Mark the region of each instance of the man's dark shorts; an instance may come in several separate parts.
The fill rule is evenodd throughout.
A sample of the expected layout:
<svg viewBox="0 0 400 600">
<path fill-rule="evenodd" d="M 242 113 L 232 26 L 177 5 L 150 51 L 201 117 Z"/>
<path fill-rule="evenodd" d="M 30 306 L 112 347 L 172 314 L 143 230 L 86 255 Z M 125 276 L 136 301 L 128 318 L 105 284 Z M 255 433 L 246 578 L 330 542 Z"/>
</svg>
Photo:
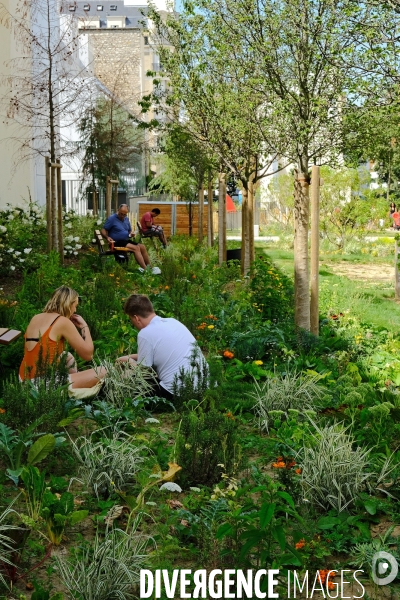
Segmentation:
<svg viewBox="0 0 400 600">
<path fill-rule="evenodd" d="M 158 381 L 152 384 L 152 395 L 172 401 L 174 397 L 172 393 L 171 393 L 160 385 Z"/>
<path fill-rule="evenodd" d="M 114 242 L 114 246 L 115 248 L 120 247 L 126 247 L 127 245 L 128 244 L 137 245 L 139 244 L 131 239 L 126 239 L 128 240 L 115 240 Z"/>
</svg>

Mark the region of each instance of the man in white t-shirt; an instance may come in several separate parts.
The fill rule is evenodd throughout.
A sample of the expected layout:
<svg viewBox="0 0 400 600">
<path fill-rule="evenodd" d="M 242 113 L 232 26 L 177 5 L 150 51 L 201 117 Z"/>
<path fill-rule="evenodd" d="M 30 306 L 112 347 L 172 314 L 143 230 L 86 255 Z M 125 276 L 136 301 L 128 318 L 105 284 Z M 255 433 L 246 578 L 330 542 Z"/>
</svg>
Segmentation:
<svg viewBox="0 0 400 600">
<path fill-rule="evenodd" d="M 186 372 L 192 371 L 191 358 L 197 345 L 195 338 L 185 326 L 174 318 L 162 318 L 155 313 L 152 303 L 147 296 L 134 294 L 129 297 L 124 306 L 124 311 L 129 317 L 134 327 L 139 331 L 138 338 L 138 353 L 122 357 L 118 361 L 128 361 L 132 363 L 136 362 L 145 366 L 153 367 L 157 374 L 159 382 L 158 387 L 154 390 L 156 395 L 168 399 L 173 399 L 172 391 L 175 377 L 179 375 L 182 369 Z M 205 360 L 199 349 L 200 359 Z"/>
</svg>

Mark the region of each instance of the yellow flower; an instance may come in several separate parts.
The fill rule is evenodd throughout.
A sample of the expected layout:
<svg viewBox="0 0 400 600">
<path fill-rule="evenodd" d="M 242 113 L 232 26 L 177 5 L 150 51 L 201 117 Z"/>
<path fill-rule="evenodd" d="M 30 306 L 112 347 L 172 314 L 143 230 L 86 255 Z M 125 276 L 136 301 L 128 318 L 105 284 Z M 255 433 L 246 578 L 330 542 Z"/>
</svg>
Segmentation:
<svg viewBox="0 0 400 600">
<path fill-rule="evenodd" d="M 214 329 L 215 326 L 213 325 L 208 325 L 208 327 L 206 328 L 210 329 Z"/>
<path fill-rule="evenodd" d="M 258 365 L 256 366 L 260 366 L 263 365 L 263 361 L 259 360 L 255 360 L 257 361 L 253 361 L 253 364 Z"/>
</svg>

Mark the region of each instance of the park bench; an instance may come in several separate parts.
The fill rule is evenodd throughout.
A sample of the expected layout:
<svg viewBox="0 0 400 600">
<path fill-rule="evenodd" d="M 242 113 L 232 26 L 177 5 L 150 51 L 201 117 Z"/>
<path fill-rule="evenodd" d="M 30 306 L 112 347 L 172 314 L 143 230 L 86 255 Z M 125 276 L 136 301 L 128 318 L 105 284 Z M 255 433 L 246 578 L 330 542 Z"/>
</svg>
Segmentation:
<svg viewBox="0 0 400 600">
<path fill-rule="evenodd" d="M 115 260 L 119 263 L 127 263 L 129 260 L 129 255 L 133 252 L 126 248 L 121 248 L 117 247 L 112 250 L 105 250 L 105 243 L 104 239 L 99 230 L 95 230 L 95 239 L 97 248 L 99 253 L 100 259 L 110 256 L 114 256 Z"/>
<path fill-rule="evenodd" d="M 139 238 L 139 242 L 141 242 L 143 237 L 143 239 L 150 239 L 155 249 L 157 250 L 157 246 L 154 240 L 154 238 L 158 238 L 161 244 L 161 242 L 158 236 L 152 231 L 151 230 L 147 232 L 143 230 L 139 221 L 137 221 L 137 229 Z"/>
<path fill-rule="evenodd" d="M 17 339 L 21 336 L 22 332 L 17 330 L 6 328 L 0 328 L 0 345 L 8 345 Z"/>
</svg>

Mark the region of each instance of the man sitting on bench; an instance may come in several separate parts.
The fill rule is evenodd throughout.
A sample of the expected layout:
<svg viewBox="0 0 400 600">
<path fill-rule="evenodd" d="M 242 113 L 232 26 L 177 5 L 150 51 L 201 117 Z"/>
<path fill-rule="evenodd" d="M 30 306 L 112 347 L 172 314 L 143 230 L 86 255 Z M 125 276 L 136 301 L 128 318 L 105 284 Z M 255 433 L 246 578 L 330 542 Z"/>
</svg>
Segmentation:
<svg viewBox="0 0 400 600">
<path fill-rule="evenodd" d="M 145 237 L 159 237 L 162 243 L 164 248 L 166 248 L 167 244 L 164 232 L 162 226 L 154 224 L 154 219 L 159 216 L 161 212 L 159 208 L 155 208 L 151 211 L 149 211 L 144 214 L 141 219 L 141 226 L 143 233 Z"/>
<path fill-rule="evenodd" d="M 111 244 L 114 242 L 115 248 L 124 247 L 133 252 L 136 261 L 139 265 L 142 272 L 147 268 L 151 268 L 151 263 L 145 245 L 137 243 L 131 239 L 133 234 L 131 225 L 127 216 L 128 212 L 128 208 L 126 204 L 120 204 L 118 212 L 108 217 L 101 232 L 102 236 Z M 158 267 L 153 267 L 152 274 L 160 274 L 161 272 Z"/>
</svg>

